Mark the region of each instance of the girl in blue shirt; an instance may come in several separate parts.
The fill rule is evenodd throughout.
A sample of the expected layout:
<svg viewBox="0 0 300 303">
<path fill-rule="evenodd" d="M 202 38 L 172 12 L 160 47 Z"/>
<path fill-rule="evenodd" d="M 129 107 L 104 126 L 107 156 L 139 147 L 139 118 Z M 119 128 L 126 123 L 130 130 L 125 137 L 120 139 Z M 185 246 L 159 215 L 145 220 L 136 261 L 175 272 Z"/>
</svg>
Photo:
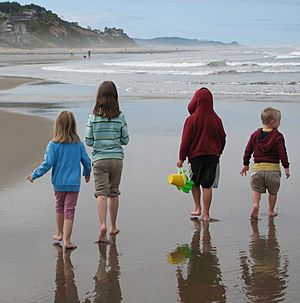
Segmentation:
<svg viewBox="0 0 300 303">
<path fill-rule="evenodd" d="M 76 122 L 72 112 L 62 111 L 57 116 L 54 127 L 54 135 L 52 139 L 48 144 L 44 157 L 43 163 L 27 178 L 30 182 L 42 176 L 52 168 L 51 179 L 55 194 L 56 202 L 56 216 L 57 232 L 52 239 L 59 241 L 63 240 L 65 249 L 75 249 L 77 246 L 71 242 L 71 236 L 73 225 L 75 210 L 76 205 L 80 188 L 81 174 L 81 163 L 83 166 L 83 174 L 87 183 L 89 182 L 91 170 L 91 161 L 86 152 L 85 148 L 78 135 L 76 129 Z"/>
</svg>

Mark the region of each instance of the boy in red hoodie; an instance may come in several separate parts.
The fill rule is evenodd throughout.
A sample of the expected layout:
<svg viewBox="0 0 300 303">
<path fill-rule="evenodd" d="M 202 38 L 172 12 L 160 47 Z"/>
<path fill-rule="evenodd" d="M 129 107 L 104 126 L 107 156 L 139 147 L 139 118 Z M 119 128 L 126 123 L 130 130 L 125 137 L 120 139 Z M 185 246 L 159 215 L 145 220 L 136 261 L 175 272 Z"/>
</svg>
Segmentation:
<svg viewBox="0 0 300 303">
<path fill-rule="evenodd" d="M 268 107 L 262 111 L 261 116 L 263 127 L 258 129 L 251 134 L 249 141 L 245 149 L 243 160 L 244 167 L 242 169 L 240 173 L 242 176 L 247 174 L 252 153 L 254 158 L 253 172 L 251 176 L 250 182 L 252 193 L 253 207 L 251 213 L 251 219 L 258 219 L 259 205 L 262 193 L 266 193 L 268 189 L 269 197 L 269 208 L 268 213 L 270 217 L 278 216 L 274 211 L 274 210 L 280 185 L 280 177 L 281 175 L 279 162 L 281 161 L 287 179 L 290 175 L 288 158 L 286 150 L 284 137 L 278 130 L 281 118 L 281 112 L 275 108 Z"/>
<path fill-rule="evenodd" d="M 213 109 L 213 98 L 211 92 L 206 88 L 202 88 L 197 90 L 188 106 L 188 110 L 190 115 L 185 121 L 177 166 L 180 168 L 187 157 L 191 165 L 192 173 L 192 179 L 194 183 L 192 190 L 193 197 L 195 205 L 195 210 L 190 214 L 193 216 L 200 216 L 202 211 L 200 201 L 201 195 L 200 184 L 203 192 L 203 209 L 202 218 L 205 222 L 210 220 L 209 210 L 212 198 L 212 189 L 216 176 L 216 172 L 219 161 L 219 158 L 222 153 L 225 146 L 225 139 L 226 135 L 221 120 Z"/>
</svg>

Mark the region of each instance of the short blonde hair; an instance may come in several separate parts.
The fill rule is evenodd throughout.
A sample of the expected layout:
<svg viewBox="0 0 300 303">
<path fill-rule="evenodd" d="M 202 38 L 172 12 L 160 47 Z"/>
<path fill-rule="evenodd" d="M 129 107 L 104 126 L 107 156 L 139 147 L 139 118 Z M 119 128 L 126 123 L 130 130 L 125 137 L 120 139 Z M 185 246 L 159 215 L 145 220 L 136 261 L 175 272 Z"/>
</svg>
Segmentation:
<svg viewBox="0 0 300 303">
<path fill-rule="evenodd" d="M 54 126 L 53 136 L 52 141 L 58 143 L 76 143 L 80 142 L 80 139 L 77 133 L 76 126 L 76 121 L 73 113 L 68 111 L 61 111 L 57 116 Z"/>
<path fill-rule="evenodd" d="M 281 119 L 281 112 L 275 108 L 269 107 L 263 110 L 261 114 L 261 120 L 264 125 L 268 125 L 269 124 L 273 121 L 280 121 Z"/>
</svg>

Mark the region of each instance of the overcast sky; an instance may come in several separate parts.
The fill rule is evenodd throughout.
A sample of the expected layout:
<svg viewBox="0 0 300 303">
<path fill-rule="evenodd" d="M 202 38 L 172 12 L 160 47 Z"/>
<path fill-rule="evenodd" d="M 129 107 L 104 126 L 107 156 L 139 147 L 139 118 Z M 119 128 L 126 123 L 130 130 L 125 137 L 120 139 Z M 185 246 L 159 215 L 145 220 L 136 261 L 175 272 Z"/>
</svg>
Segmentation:
<svg viewBox="0 0 300 303">
<path fill-rule="evenodd" d="M 278 45 L 295 44 L 300 45 L 300 0 L 87 0 L 83 1 L 69 0 L 34 0 L 29 1 L 16 1 L 22 4 L 29 4 L 33 2 L 53 11 L 68 21 L 77 21 L 82 26 L 88 26 L 102 30 L 105 26 L 121 28 L 131 37 L 138 38 L 150 38 L 164 36 L 176 36 L 201 39 L 218 40 L 225 42 L 237 41 L 243 44 L 252 45 Z"/>
</svg>

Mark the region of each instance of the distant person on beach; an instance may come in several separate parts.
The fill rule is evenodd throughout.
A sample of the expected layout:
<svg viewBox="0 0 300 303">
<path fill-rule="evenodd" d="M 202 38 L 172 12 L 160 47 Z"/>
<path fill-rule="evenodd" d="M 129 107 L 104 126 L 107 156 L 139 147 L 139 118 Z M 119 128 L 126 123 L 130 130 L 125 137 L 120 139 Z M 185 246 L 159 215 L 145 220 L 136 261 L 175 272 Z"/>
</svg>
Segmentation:
<svg viewBox="0 0 300 303">
<path fill-rule="evenodd" d="M 57 116 L 54 127 L 54 135 L 52 139 L 48 144 L 43 162 L 27 179 L 31 182 L 42 176 L 52 168 L 52 182 L 55 194 L 56 202 L 56 216 L 57 232 L 53 237 L 54 240 L 59 241 L 64 240 L 64 249 L 73 249 L 77 246 L 71 242 L 71 237 L 73 225 L 75 210 L 79 193 L 81 180 L 81 171 L 80 162 L 83 166 L 83 174 L 87 183 L 89 182 L 91 170 L 91 160 L 87 154 L 83 143 L 81 142 L 76 129 L 76 122 L 72 112 L 62 111 Z"/>
<path fill-rule="evenodd" d="M 211 220 L 209 212 L 212 199 L 212 186 L 217 187 L 219 173 L 218 168 L 220 156 L 224 149 L 226 135 L 221 120 L 213 109 L 213 97 L 210 91 L 206 88 L 202 88 L 197 90 L 188 106 L 188 110 L 190 115 L 186 120 L 184 126 L 177 165 L 180 169 L 187 157 L 191 165 L 193 185 L 192 191 L 195 207 L 194 211 L 190 215 L 194 217 L 202 215 L 202 220 L 207 221 Z M 201 191 L 200 186 L 202 187 L 203 201 L 203 213 L 201 206 Z"/>
<path fill-rule="evenodd" d="M 88 58 L 90 59 L 91 54 L 91 50 L 88 50 Z"/>
<path fill-rule="evenodd" d="M 98 243 L 106 242 L 107 227 L 106 220 L 108 203 L 109 201 L 109 209 L 111 225 L 109 231 L 109 235 L 116 235 L 119 231 L 116 225 L 120 194 L 119 187 L 123 165 L 124 152 L 122 145 L 128 144 L 129 139 L 126 120 L 124 114 L 120 111 L 119 106 L 117 89 L 115 85 L 112 81 L 104 81 L 99 87 L 96 98 L 96 103 L 92 112 L 89 116 L 86 130 L 85 141 L 87 145 L 93 147 L 92 157 L 94 178 L 95 182 L 95 196 L 97 199 L 97 204 L 100 227 L 100 231 Z"/>
<path fill-rule="evenodd" d="M 261 116 L 263 127 L 258 129 L 252 133 L 245 149 L 243 160 L 244 167 L 242 169 L 240 173 L 242 176 L 247 174 L 251 156 L 253 153 L 254 161 L 253 172 L 251 176 L 250 182 L 252 193 L 253 207 L 251 213 L 251 219 L 258 219 L 259 206 L 262 193 L 266 193 L 266 189 L 269 194 L 269 208 L 268 213 L 270 217 L 278 216 L 277 215 L 274 210 L 280 185 L 280 179 L 281 175 L 279 162 L 281 161 L 287 179 L 290 175 L 288 158 L 283 135 L 278 130 L 281 119 L 281 112 L 275 108 L 268 107 L 262 111 Z"/>
</svg>

